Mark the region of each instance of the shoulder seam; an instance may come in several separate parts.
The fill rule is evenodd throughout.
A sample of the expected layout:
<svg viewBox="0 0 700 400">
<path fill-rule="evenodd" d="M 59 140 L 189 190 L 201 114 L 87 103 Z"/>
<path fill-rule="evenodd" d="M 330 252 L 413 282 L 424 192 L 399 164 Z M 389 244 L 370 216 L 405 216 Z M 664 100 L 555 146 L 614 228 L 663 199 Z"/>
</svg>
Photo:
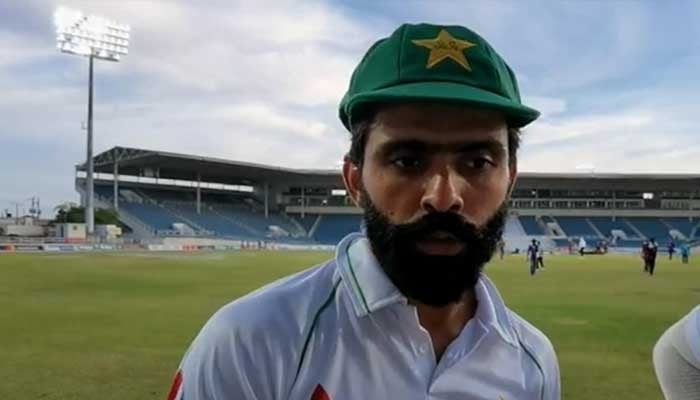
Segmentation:
<svg viewBox="0 0 700 400">
<path fill-rule="evenodd" d="M 358 291 L 364 307 L 367 313 L 371 312 L 370 311 L 370 310 L 363 292 L 355 273 L 349 253 L 349 251 L 346 251 L 346 255 L 349 269 L 354 282 L 354 286 L 355 286 L 357 291 Z"/>
<path fill-rule="evenodd" d="M 314 316 L 305 337 L 300 357 L 296 371 L 294 379 L 290 386 L 290 390 L 293 388 L 299 376 L 302 365 L 305 359 L 305 355 L 316 325 L 321 314 L 332 302 L 335 297 L 338 287 L 342 279 L 338 279 L 334 284 L 332 289 L 325 301 L 317 311 Z"/>
<path fill-rule="evenodd" d="M 542 383 L 540 390 L 540 399 L 544 400 L 546 391 L 545 390 L 547 384 L 546 375 L 543 368 L 539 361 L 534 355 L 530 348 L 522 341 L 520 330 L 522 326 L 522 322 L 517 319 L 514 323 L 514 329 L 513 329 L 516 334 L 518 342 L 522 348 L 529 358 L 533 361 L 541 375 Z M 512 310 L 509 314 L 509 318 L 513 319 L 514 317 Z M 518 318 L 516 315 L 516 319 Z"/>
</svg>

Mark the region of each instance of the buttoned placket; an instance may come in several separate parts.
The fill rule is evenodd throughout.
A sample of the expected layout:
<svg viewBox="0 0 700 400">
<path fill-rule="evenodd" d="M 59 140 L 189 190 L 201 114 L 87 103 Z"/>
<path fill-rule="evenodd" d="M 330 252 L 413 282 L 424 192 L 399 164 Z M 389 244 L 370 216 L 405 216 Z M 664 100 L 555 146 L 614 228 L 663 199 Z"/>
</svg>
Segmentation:
<svg viewBox="0 0 700 400">
<path fill-rule="evenodd" d="M 411 341 L 409 345 L 415 358 L 415 367 L 423 379 L 423 386 L 428 397 L 430 395 L 431 388 L 445 371 L 461 362 L 466 362 L 470 354 L 474 352 L 490 331 L 477 317 L 470 319 L 457 337 L 449 344 L 439 362 L 437 362 L 431 337 L 428 331 L 420 325 L 416 307 L 397 303 L 394 307 L 394 312 Z"/>
</svg>

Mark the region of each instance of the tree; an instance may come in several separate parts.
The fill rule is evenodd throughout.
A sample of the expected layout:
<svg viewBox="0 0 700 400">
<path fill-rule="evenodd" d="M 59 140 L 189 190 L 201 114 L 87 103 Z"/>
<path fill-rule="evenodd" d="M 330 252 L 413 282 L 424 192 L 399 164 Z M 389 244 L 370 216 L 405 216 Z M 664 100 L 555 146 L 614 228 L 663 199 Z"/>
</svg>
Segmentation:
<svg viewBox="0 0 700 400">
<path fill-rule="evenodd" d="M 61 223 L 74 222 L 69 220 L 69 215 L 74 208 L 79 208 L 78 204 L 71 202 L 67 202 L 57 205 L 54 209 L 56 215 L 55 222 Z"/>
<path fill-rule="evenodd" d="M 99 208 L 95 210 L 95 224 L 104 225 L 118 225 L 119 221 L 119 216 L 117 211 L 113 209 L 105 209 Z"/>
<path fill-rule="evenodd" d="M 70 202 L 62 203 L 55 207 L 56 215 L 55 222 L 60 223 L 84 223 L 85 219 L 84 215 L 85 211 L 84 207 L 78 206 L 77 204 Z M 95 211 L 95 224 L 110 224 L 117 225 L 119 221 L 119 216 L 117 211 L 110 209 L 97 208 Z"/>
</svg>

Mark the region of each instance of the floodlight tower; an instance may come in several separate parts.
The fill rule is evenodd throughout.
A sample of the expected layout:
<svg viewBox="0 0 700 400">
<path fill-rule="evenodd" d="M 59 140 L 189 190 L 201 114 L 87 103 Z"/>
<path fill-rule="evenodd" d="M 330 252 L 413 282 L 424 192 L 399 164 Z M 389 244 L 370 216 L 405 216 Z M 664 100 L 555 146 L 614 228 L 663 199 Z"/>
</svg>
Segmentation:
<svg viewBox="0 0 700 400">
<path fill-rule="evenodd" d="M 57 47 L 61 52 L 89 57 L 89 82 L 87 136 L 87 200 L 85 206 L 85 218 L 87 226 L 87 233 L 91 238 L 94 233 L 94 192 L 93 137 L 93 60 L 97 59 L 118 62 L 122 56 L 127 55 L 130 35 L 130 27 L 104 18 L 91 15 L 85 15 L 81 12 L 59 6 L 54 15 L 57 35 Z"/>
</svg>

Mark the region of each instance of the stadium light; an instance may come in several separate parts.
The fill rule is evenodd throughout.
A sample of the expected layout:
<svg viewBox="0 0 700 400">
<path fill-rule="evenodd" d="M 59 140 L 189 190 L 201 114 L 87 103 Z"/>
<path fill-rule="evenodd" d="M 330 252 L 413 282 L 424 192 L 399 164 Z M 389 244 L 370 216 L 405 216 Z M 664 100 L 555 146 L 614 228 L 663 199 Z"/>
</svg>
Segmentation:
<svg viewBox="0 0 700 400">
<path fill-rule="evenodd" d="M 117 62 L 124 56 L 128 54 L 128 47 L 130 39 L 130 27 L 104 18 L 92 15 L 86 15 L 81 12 L 63 7 L 59 7 L 54 13 L 54 21 L 56 28 L 58 50 L 64 53 L 89 57 L 89 83 L 87 137 L 87 203 L 85 209 L 85 218 L 87 226 L 87 234 L 91 237 L 94 233 L 94 176 L 93 153 L 93 60 L 97 59 Z"/>
</svg>

